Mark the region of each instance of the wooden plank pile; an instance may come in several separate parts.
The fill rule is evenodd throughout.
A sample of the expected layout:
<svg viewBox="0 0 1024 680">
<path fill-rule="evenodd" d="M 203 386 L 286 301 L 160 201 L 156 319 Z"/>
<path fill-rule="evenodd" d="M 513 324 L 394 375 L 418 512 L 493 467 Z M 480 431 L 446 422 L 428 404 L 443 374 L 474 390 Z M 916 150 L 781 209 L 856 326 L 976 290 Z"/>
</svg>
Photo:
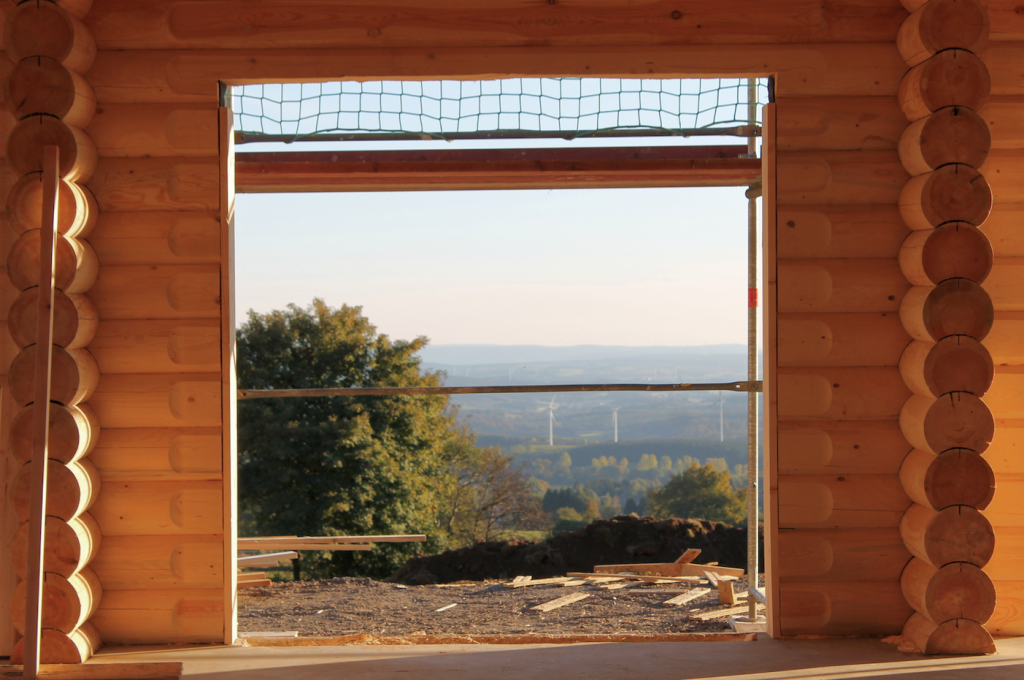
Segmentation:
<svg viewBox="0 0 1024 680">
<path fill-rule="evenodd" d="M 533 580 L 531 576 L 518 576 L 503 586 L 509 589 L 519 589 L 536 586 L 576 587 L 585 585 L 597 590 L 621 590 L 623 594 L 649 594 L 672 595 L 660 604 L 666 607 L 684 606 L 717 590 L 719 605 L 742 605 L 721 609 L 690 613 L 689 620 L 706 621 L 737 615 L 748 611 L 747 596 L 737 597 L 732 582 L 745 574 L 744 569 L 721 567 L 714 563 L 697 565 L 691 563 L 701 552 L 695 548 L 685 552 L 675 563 L 597 565 L 592 573 L 571 572 L 564 576 Z M 532 613 L 544 613 L 589 598 L 589 593 L 578 593 L 557 598 L 529 608 Z M 764 596 L 758 591 L 758 609 L 764 609 Z M 676 586 L 670 589 L 653 587 L 667 584 Z M 716 604 L 710 600 L 704 606 Z"/>
</svg>

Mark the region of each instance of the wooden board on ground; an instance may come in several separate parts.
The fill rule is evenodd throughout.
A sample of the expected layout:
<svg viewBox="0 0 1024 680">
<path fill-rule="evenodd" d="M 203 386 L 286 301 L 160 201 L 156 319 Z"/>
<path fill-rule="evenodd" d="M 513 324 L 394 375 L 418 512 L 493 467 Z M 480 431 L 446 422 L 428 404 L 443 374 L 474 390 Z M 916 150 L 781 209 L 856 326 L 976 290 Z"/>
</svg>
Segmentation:
<svg viewBox="0 0 1024 680">
<path fill-rule="evenodd" d="M 744 605 L 721 610 L 692 614 L 689 617 L 690 620 L 699 621 L 705 621 L 720 618 L 744 614 L 749 612 L 749 605 Z M 757 610 L 764 609 L 764 606 L 758 603 Z"/>
<path fill-rule="evenodd" d="M 40 666 L 38 675 L 39 679 L 56 680 L 180 680 L 184 665 L 180 662 L 156 662 L 154 663 L 109 663 L 81 664 L 44 664 Z M 22 666 L 0 666 L 0 678 L 22 678 Z"/>
<path fill-rule="evenodd" d="M 504 584 L 505 588 L 519 589 L 517 588 L 539 585 L 561 584 L 572 580 L 574 580 L 567 576 L 565 577 L 556 577 L 544 579 L 528 580 L 517 582 L 515 581 Z"/>
<path fill-rule="evenodd" d="M 691 576 L 673 577 L 658 575 L 617 574 L 616 577 L 627 580 L 636 580 L 648 582 L 663 582 L 667 583 L 672 582 L 688 582 L 692 583 L 695 579 Z M 596 577 L 603 577 L 609 574 L 586 573 L 578 572 L 571 572 L 567 575 L 571 577 L 594 579 Z"/>
<path fill-rule="evenodd" d="M 273 553 L 262 555 L 239 557 L 237 559 L 237 564 L 239 568 L 245 568 L 275 566 L 289 560 L 298 558 L 298 553 L 291 551 L 285 552 Z"/>
<path fill-rule="evenodd" d="M 693 562 L 701 553 L 700 549 L 691 548 L 686 550 L 675 562 L 677 564 L 688 564 Z"/>
<path fill-rule="evenodd" d="M 267 587 L 272 585 L 272 581 L 268 579 L 260 579 L 256 580 L 241 580 L 237 582 L 237 588 Z"/>
<path fill-rule="evenodd" d="M 662 606 L 681 606 L 710 593 L 710 589 L 700 588 L 702 589 L 693 589 L 683 594 L 680 594 L 672 598 L 661 603 Z"/>
<path fill-rule="evenodd" d="M 745 569 L 724 567 L 716 565 L 703 565 L 672 563 L 653 563 L 643 564 L 597 565 L 593 571 L 600 574 L 617 574 L 623 572 L 632 572 L 638 575 L 659 575 L 669 577 L 692 576 L 702 576 L 705 571 L 709 571 L 721 576 L 742 576 L 746 574 Z"/>
<path fill-rule="evenodd" d="M 544 613 L 561 607 L 590 597 L 589 593 L 574 593 L 535 606 L 530 608 L 530 612 Z"/>
<path fill-rule="evenodd" d="M 717 582 L 717 587 L 720 604 L 732 605 L 736 605 L 736 596 L 732 582 L 721 580 Z"/>
<path fill-rule="evenodd" d="M 572 587 L 584 585 L 592 582 L 586 579 L 574 579 L 558 584 L 562 587 Z"/>
<path fill-rule="evenodd" d="M 532 576 L 527 575 L 525 576 L 516 576 L 511 583 L 516 584 L 531 580 Z"/>
</svg>

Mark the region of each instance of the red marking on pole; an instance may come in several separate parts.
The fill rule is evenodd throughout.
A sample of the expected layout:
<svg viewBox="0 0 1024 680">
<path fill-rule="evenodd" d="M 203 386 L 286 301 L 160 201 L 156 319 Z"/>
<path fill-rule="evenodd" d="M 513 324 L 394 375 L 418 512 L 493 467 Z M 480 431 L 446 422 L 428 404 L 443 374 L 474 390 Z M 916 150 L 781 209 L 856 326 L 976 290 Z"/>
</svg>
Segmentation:
<svg viewBox="0 0 1024 680">
<path fill-rule="evenodd" d="M 758 307 L 758 289 L 754 288 L 748 288 L 748 307 Z"/>
</svg>

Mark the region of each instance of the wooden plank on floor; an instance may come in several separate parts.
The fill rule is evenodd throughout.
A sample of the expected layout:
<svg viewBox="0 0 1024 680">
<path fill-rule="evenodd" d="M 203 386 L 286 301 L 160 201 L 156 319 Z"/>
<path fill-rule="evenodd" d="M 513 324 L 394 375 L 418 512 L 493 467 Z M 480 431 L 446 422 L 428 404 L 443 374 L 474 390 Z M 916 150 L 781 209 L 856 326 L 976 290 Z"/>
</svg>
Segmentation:
<svg viewBox="0 0 1024 680">
<path fill-rule="evenodd" d="M 692 614 L 689 617 L 690 620 L 699 621 L 706 621 L 720 618 L 745 614 L 749 612 L 749 608 L 746 604 L 741 606 L 733 607 L 721 610 Z M 758 604 L 758 610 L 763 609 L 764 605 Z"/>
<path fill-rule="evenodd" d="M 699 589 L 693 589 L 686 593 L 678 595 L 661 603 L 662 606 L 681 606 L 710 593 L 710 589 L 701 588 Z"/>
<path fill-rule="evenodd" d="M 184 665 L 180 662 L 155 662 L 153 663 L 98 663 L 76 664 L 45 664 L 40 666 L 38 678 L 50 680 L 180 680 Z M 0 678 L 22 678 L 22 666 L 0 666 Z"/>
<path fill-rule="evenodd" d="M 544 613 L 590 597 L 589 593 L 573 593 L 575 594 L 566 595 L 530 608 L 530 612 Z"/>
</svg>

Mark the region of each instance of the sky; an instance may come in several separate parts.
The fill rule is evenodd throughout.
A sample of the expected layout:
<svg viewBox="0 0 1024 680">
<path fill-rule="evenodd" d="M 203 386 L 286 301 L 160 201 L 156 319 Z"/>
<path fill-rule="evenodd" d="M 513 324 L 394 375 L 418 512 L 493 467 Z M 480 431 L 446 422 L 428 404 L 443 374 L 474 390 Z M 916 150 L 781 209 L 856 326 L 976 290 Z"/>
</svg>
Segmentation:
<svg viewBox="0 0 1024 680">
<path fill-rule="evenodd" d="M 424 335 L 434 344 L 683 346 L 746 342 L 747 206 L 743 187 L 718 188 L 370 193 L 239 194 L 236 205 L 236 302 L 240 324 L 250 309 L 262 313 L 294 303 L 305 307 L 317 296 L 332 306 L 358 305 L 379 331 L 399 340 Z"/>
</svg>

